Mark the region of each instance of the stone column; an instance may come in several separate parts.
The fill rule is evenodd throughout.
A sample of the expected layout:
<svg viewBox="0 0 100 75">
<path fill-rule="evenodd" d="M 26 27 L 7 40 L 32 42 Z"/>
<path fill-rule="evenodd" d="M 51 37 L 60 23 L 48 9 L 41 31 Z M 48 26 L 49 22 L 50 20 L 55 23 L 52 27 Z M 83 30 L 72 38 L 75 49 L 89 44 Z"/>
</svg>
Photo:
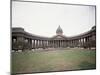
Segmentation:
<svg viewBox="0 0 100 75">
<path fill-rule="evenodd" d="M 48 49 L 49 47 L 49 39 L 48 41 Z"/>
<path fill-rule="evenodd" d="M 61 47 L 61 40 L 59 40 L 59 47 Z"/>
<path fill-rule="evenodd" d="M 50 48 L 52 48 L 52 43 L 50 39 Z"/>
<path fill-rule="evenodd" d="M 61 46 L 61 40 L 59 40 L 60 42 L 60 48 Z"/>
<path fill-rule="evenodd" d="M 85 38 L 83 38 L 83 48 L 85 44 Z"/>
<path fill-rule="evenodd" d="M 58 46 L 57 40 L 56 39 L 56 49 Z"/>
<path fill-rule="evenodd" d="M 71 48 L 72 46 L 72 39 L 71 41 Z"/>
<path fill-rule="evenodd" d="M 72 40 L 70 40 L 70 48 L 72 45 Z"/>
<path fill-rule="evenodd" d="M 68 47 L 68 40 L 66 40 L 66 47 Z"/>
<path fill-rule="evenodd" d="M 42 48 L 44 48 L 44 40 L 42 40 Z"/>
<path fill-rule="evenodd" d="M 59 47 L 59 39 L 58 41 L 58 49 Z"/>
<path fill-rule="evenodd" d="M 17 48 L 17 37 L 12 37 L 12 50 L 15 50 L 16 52 Z"/>
<path fill-rule="evenodd" d="M 32 39 L 29 39 L 30 45 L 30 50 L 32 50 Z"/>
<path fill-rule="evenodd" d="M 51 49 L 51 40 L 49 40 L 49 45 Z"/>
<path fill-rule="evenodd" d="M 73 47 L 75 47 L 75 40 L 73 40 Z"/>
<path fill-rule="evenodd" d="M 73 46 L 73 39 L 72 41 L 72 48 Z"/>
<path fill-rule="evenodd" d="M 80 48 L 82 44 L 81 39 L 82 38 L 79 39 L 80 43 Z"/>
<path fill-rule="evenodd" d="M 47 47 L 47 40 L 45 41 L 46 45 L 46 49 Z"/>
<path fill-rule="evenodd" d="M 40 48 L 40 40 L 38 40 L 38 48 Z"/>
<path fill-rule="evenodd" d="M 34 40 L 34 49 L 36 49 L 36 40 Z"/>
<path fill-rule="evenodd" d="M 78 47 L 80 47 L 80 39 L 78 39 Z"/>
<path fill-rule="evenodd" d="M 41 46 L 43 49 L 43 40 L 41 40 Z"/>
<path fill-rule="evenodd" d="M 56 49 L 58 47 L 57 40 L 55 40 Z"/>
<path fill-rule="evenodd" d="M 78 47 L 79 41 L 80 40 L 76 39 L 76 47 Z"/>
<path fill-rule="evenodd" d="M 62 47 L 64 47 L 64 40 L 62 40 Z"/>
<path fill-rule="evenodd" d="M 82 39 L 82 48 L 83 46 L 83 37 Z"/>
<path fill-rule="evenodd" d="M 73 47 L 75 47 L 75 40 L 73 40 Z"/>
<path fill-rule="evenodd" d="M 64 39 L 64 49 L 66 46 L 66 41 Z"/>
<path fill-rule="evenodd" d="M 47 49 L 47 40 L 45 40 L 45 46 Z"/>
<path fill-rule="evenodd" d="M 78 41 L 76 38 L 75 43 L 75 47 L 77 47 Z"/>
<path fill-rule="evenodd" d="M 54 39 L 53 41 L 53 49 L 54 47 Z"/>
<path fill-rule="evenodd" d="M 73 48 L 74 46 L 74 39 L 73 41 Z"/>
<path fill-rule="evenodd" d="M 41 40 L 39 40 L 39 48 L 41 48 Z"/>
<path fill-rule="evenodd" d="M 35 40 L 35 47 L 37 50 L 37 40 Z"/>
<path fill-rule="evenodd" d="M 55 39 L 54 41 L 54 49 L 55 47 Z"/>
<path fill-rule="evenodd" d="M 67 47 L 69 47 L 69 40 L 67 40 Z"/>
<path fill-rule="evenodd" d="M 48 39 L 47 41 L 47 49 L 48 47 Z"/>
<path fill-rule="evenodd" d="M 81 48 L 83 44 L 83 39 L 81 37 Z"/>
<path fill-rule="evenodd" d="M 33 49 L 35 49 L 35 40 L 32 41 L 34 41 L 33 44 Z"/>
<path fill-rule="evenodd" d="M 40 47 L 41 41 L 39 39 L 39 49 Z"/>
<path fill-rule="evenodd" d="M 50 47 L 51 49 L 51 40 L 49 40 Z"/>
<path fill-rule="evenodd" d="M 36 47 L 38 50 L 38 40 L 35 41 L 37 41 L 36 43 Z"/>
<path fill-rule="evenodd" d="M 33 48 L 33 38 L 32 40 L 32 50 Z"/>
<path fill-rule="evenodd" d="M 48 39 L 47 41 L 47 49 L 48 47 Z"/>
<path fill-rule="evenodd" d="M 63 39 L 62 42 L 62 47 L 64 47 L 63 44 Z"/>
<path fill-rule="evenodd" d="M 52 49 L 52 39 L 50 42 L 51 47 Z"/>
<path fill-rule="evenodd" d="M 53 41 L 53 49 L 54 47 L 54 39 Z"/>
<path fill-rule="evenodd" d="M 66 40 L 64 40 L 64 47 L 66 47 Z"/>
<path fill-rule="evenodd" d="M 40 40 L 38 40 L 38 48 L 40 48 Z"/>
<path fill-rule="evenodd" d="M 63 41 L 63 49 L 64 47 L 64 39 Z"/>
<path fill-rule="evenodd" d="M 19 50 L 23 50 L 24 44 L 24 37 L 20 36 L 17 36 L 16 43 L 17 47 L 16 45 L 17 48 L 15 49 Z"/>
<path fill-rule="evenodd" d="M 43 40 L 41 40 L 41 48 L 43 48 Z"/>
<path fill-rule="evenodd" d="M 62 39 L 61 41 L 61 48 L 62 46 Z"/>
<path fill-rule="evenodd" d="M 46 40 L 44 40 L 44 48 L 46 48 Z"/>
<path fill-rule="evenodd" d="M 74 47 L 76 47 L 76 39 L 74 39 Z"/>
<path fill-rule="evenodd" d="M 81 42 L 79 37 L 79 48 L 81 46 Z"/>
<path fill-rule="evenodd" d="M 70 40 L 68 40 L 69 48 L 71 45 L 71 44 Z"/>
<path fill-rule="evenodd" d="M 44 48 L 46 48 L 46 40 L 44 40 Z"/>
<path fill-rule="evenodd" d="M 35 47 L 34 48 L 35 45 L 35 40 L 33 40 L 33 50 Z"/>
<path fill-rule="evenodd" d="M 59 49 L 59 40 L 57 40 L 57 46 Z"/>
<path fill-rule="evenodd" d="M 43 48 L 44 50 L 45 46 L 44 48 L 45 44 L 44 42 L 46 41 L 42 40 Z"/>
<path fill-rule="evenodd" d="M 74 47 L 76 47 L 76 38 L 74 41 Z"/>
<path fill-rule="evenodd" d="M 47 39 L 46 41 L 46 49 L 47 47 Z"/>
</svg>

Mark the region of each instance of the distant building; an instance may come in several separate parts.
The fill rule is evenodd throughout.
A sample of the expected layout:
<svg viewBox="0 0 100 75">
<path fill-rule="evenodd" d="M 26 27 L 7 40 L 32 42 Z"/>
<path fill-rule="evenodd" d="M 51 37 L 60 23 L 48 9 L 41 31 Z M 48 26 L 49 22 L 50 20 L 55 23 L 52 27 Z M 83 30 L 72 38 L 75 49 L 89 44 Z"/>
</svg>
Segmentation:
<svg viewBox="0 0 100 75">
<path fill-rule="evenodd" d="M 25 50 L 37 49 L 41 48 L 45 49 L 46 48 L 68 48 L 66 47 L 72 48 L 76 47 L 83 48 L 87 48 L 91 49 L 92 48 L 96 48 L 96 26 L 92 27 L 90 31 L 89 29 L 89 31 L 73 37 L 67 37 L 63 35 L 63 31 L 60 26 L 59 26 L 56 31 L 56 35 L 50 38 L 51 37 L 44 37 L 35 35 L 27 32 L 22 28 L 18 27 L 20 28 L 12 28 L 12 50 L 16 50 L 14 51 L 20 50 L 24 51 Z"/>
</svg>

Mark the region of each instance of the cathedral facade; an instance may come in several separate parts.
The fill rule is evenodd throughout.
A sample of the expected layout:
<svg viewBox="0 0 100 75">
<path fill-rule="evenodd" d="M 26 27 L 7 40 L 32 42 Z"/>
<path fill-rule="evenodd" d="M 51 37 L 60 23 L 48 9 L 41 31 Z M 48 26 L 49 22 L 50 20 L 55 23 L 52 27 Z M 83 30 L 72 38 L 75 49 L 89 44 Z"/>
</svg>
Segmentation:
<svg viewBox="0 0 100 75">
<path fill-rule="evenodd" d="M 60 26 L 59 26 L 56 31 L 56 35 L 52 37 L 44 37 L 35 35 L 27 32 L 22 28 L 18 27 L 20 28 L 16 27 L 18 28 L 12 28 L 12 50 L 16 51 L 20 50 L 24 51 L 25 50 L 29 50 L 43 48 L 43 49 L 52 48 L 75 48 L 73 47 L 82 48 L 86 48 L 90 49 L 92 48 L 96 48 L 96 26 L 94 26 L 91 28 L 92 29 L 88 31 L 79 35 L 72 37 L 65 37 L 67 36 L 63 35 L 63 31 Z"/>
</svg>

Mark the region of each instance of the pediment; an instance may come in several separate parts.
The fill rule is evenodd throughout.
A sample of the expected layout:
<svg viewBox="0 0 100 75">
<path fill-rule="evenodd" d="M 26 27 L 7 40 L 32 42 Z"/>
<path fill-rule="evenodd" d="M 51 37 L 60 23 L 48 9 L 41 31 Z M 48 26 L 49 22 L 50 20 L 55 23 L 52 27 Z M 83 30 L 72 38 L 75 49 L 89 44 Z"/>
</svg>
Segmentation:
<svg viewBox="0 0 100 75">
<path fill-rule="evenodd" d="M 62 35 L 57 35 L 51 38 L 55 40 L 59 39 L 63 40 L 67 38 L 66 37 Z"/>
</svg>

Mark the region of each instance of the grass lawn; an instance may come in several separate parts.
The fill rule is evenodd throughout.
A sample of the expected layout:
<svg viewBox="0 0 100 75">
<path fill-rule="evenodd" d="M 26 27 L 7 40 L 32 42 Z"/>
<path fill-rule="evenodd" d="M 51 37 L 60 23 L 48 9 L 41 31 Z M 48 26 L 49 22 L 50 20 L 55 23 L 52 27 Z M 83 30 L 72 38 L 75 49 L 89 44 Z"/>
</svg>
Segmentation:
<svg viewBox="0 0 100 75">
<path fill-rule="evenodd" d="M 41 72 L 54 71 L 73 70 L 88 69 L 95 69 L 96 67 L 96 51 L 94 50 L 90 50 L 82 49 L 74 48 L 72 49 L 67 49 L 47 51 L 37 51 L 31 52 L 33 51 L 25 52 L 12 52 L 12 61 L 11 63 L 12 73 L 20 73 L 35 72 Z"/>
</svg>

